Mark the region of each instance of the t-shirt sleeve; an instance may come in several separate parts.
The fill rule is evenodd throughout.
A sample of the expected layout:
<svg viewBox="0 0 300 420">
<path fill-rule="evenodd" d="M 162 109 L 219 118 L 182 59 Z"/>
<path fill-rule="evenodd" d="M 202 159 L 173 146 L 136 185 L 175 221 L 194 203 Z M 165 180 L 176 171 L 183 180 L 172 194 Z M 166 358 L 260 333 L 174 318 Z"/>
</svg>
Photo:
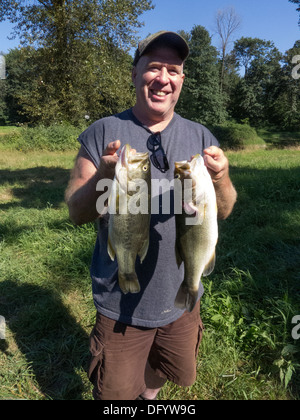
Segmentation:
<svg viewBox="0 0 300 420">
<path fill-rule="evenodd" d="M 79 135 L 78 140 L 88 154 L 97 169 L 100 163 L 100 158 L 103 152 L 103 143 L 104 145 L 103 136 L 103 126 L 101 121 L 97 121 L 89 126 L 86 130 Z"/>
</svg>

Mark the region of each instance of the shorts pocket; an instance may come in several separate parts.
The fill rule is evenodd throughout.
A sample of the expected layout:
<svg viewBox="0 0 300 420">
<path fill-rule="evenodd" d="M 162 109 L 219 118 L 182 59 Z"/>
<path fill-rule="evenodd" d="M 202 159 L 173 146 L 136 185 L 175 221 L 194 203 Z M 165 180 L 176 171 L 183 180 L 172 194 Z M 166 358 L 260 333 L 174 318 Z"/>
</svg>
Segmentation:
<svg viewBox="0 0 300 420">
<path fill-rule="evenodd" d="M 98 337 L 92 333 L 90 337 L 90 353 L 91 355 L 87 374 L 89 379 L 94 385 L 95 387 L 99 387 L 101 378 L 100 379 L 101 374 L 100 370 L 102 365 L 103 353 L 104 346 L 100 341 Z"/>
<path fill-rule="evenodd" d="M 204 328 L 204 324 L 202 322 L 201 317 L 200 320 L 198 328 L 198 334 L 196 346 L 195 351 L 195 359 L 197 359 L 199 349 L 201 341 L 202 341 L 203 334 Z"/>
</svg>

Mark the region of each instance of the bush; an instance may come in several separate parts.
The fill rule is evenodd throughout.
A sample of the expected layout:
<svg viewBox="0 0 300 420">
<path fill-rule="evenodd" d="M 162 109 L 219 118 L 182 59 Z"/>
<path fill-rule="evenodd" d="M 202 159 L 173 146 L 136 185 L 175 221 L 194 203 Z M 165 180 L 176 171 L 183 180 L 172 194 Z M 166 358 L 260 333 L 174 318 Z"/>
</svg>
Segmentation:
<svg viewBox="0 0 300 420">
<path fill-rule="evenodd" d="M 225 149 L 239 150 L 243 149 L 248 146 L 260 145 L 261 146 L 265 145 L 264 140 L 259 137 L 256 132 L 255 128 L 251 127 L 247 124 L 240 124 L 232 122 L 227 122 L 222 125 L 218 125 L 211 127 L 211 130 L 221 144 L 222 149 L 227 150 Z"/>
<path fill-rule="evenodd" d="M 78 149 L 79 145 L 77 139 L 79 135 L 84 129 L 85 127 L 78 128 L 68 124 L 55 125 L 55 124 L 47 127 L 43 126 L 31 127 L 23 127 L 9 134 L 2 136 L 0 142 L 5 149 L 13 149 L 25 151 L 36 150 L 59 151 L 71 150 Z"/>
</svg>

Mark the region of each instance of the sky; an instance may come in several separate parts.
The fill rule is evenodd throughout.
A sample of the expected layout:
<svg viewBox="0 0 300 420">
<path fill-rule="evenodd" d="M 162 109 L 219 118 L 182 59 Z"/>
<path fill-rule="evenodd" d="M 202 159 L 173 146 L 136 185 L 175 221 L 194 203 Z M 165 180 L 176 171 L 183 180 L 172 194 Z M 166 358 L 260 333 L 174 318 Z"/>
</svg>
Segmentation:
<svg viewBox="0 0 300 420">
<path fill-rule="evenodd" d="M 250 37 L 273 41 L 276 47 L 283 53 L 294 45 L 294 42 L 300 38 L 300 28 L 298 25 L 299 14 L 296 10 L 296 5 L 286 0 L 153 0 L 154 9 L 143 14 L 140 19 L 146 24 L 139 30 L 137 34 L 141 39 L 145 37 L 149 34 L 161 30 L 168 30 L 175 31 L 182 30 L 190 32 L 195 25 L 202 25 L 207 29 L 212 37 L 212 44 L 219 48 L 219 41 L 217 35 L 214 34 L 214 28 L 215 16 L 218 10 L 232 6 L 240 17 L 242 22 L 240 29 L 234 34 L 233 41 L 242 37 Z M 19 46 L 19 39 L 10 40 L 6 37 L 10 35 L 13 25 L 8 22 L 0 22 L 0 52 L 6 53 L 10 50 Z"/>
</svg>

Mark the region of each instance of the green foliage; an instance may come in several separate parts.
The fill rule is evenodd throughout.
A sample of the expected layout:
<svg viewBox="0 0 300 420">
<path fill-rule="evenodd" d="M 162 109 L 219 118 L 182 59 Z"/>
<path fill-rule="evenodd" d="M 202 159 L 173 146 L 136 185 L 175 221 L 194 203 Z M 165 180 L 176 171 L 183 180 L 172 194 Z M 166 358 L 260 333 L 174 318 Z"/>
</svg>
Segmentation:
<svg viewBox="0 0 300 420">
<path fill-rule="evenodd" d="M 239 65 L 244 67 L 245 75 L 236 85 L 231 97 L 230 112 L 231 116 L 238 121 L 245 118 L 249 118 L 251 124 L 257 126 L 271 120 L 274 110 L 274 103 L 277 99 L 279 94 L 282 72 L 280 64 L 281 54 L 271 41 L 267 41 L 256 38 L 243 38 L 236 41 L 234 45 L 233 53 Z"/>
<path fill-rule="evenodd" d="M 6 55 L 7 69 L 7 79 L 0 81 L 0 124 L 28 123 L 32 125 L 42 125 L 61 124 L 64 120 L 75 126 L 83 125 L 86 114 L 91 121 L 121 111 L 134 105 L 135 95 L 131 80 L 132 58 L 129 54 L 130 49 L 137 44 L 135 29 L 141 27 L 140 17 L 143 12 L 153 8 L 151 0 L 70 0 L 62 2 L 47 0 L 31 2 L 5 0 L 0 3 L 0 20 L 7 19 L 15 24 L 15 33 L 19 35 L 22 47 L 11 51 Z M 190 32 L 181 32 L 190 45 L 190 55 L 185 64 L 186 77 L 176 111 L 184 117 L 211 126 L 223 124 L 228 119 L 240 123 L 247 118 L 251 126 L 262 128 L 268 124 L 287 131 L 298 130 L 300 122 L 300 80 L 291 76 L 295 65 L 293 57 L 300 55 L 299 40 L 282 56 L 273 42 L 257 38 L 243 37 L 236 41 L 233 50 L 225 55 L 224 47 L 220 54 L 211 44 L 211 36 L 203 26 L 195 25 Z M 243 68 L 246 74 L 242 75 L 237 70 Z M 298 5 L 299 0 L 292 1 Z"/>
<path fill-rule="evenodd" d="M 4 125 L 4 124 L 8 123 L 8 117 L 7 115 L 8 111 L 6 103 L 6 89 L 7 89 L 6 85 L 6 81 L 0 79 L 0 125 Z"/>
<path fill-rule="evenodd" d="M 201 26 L 195 26 L 192 30 L 190 34 L 181 33 L 189 40 L 190 54 L 185 64 L 184 70 L 186 77 L 180 99 L 177 105 L 176 111 L 186 118 L 205 124 L 221 123 L 225 120 L 226 114 L 224 99 L 219 88 L 219 70 L 217 56 L 217 50 L 211 44 L 211 38 L 207 30 Z"/>
<path fill-rule="evenodd" d="M 300 55 L 300 40 L 295 42 L 293 47 L 286 51 L 285 55 L 283 57 L 283 64 L 280 76 L 277 90 L 277 94 L 272 104 L 270 104 L 270 113 L 269 122 L 285 130 L 299 130 L 300 124 L 300 79 L 292 77 L 294 68 L 296 65 L 293 61 L 293 57 Z"/>
<path fill-rule="evenodd" d="M 130 82 L 131 63 L 128 52 L 135 42 L 135 30 L 141 26 L 139 18 L 143 12 L 152 8 L 151 0 L 82 0 L 73 0 L 62 2 L 51 0 L 23 4 L 23 0 L 14 1 L 4 0 L 0 6 L 0 16 L 16 23 L 15 30 L 25 47 L 19 51 L 19 61 L 10 66 L 8 77 L 12 102 L 9 106 L 13 115 L 9 118 L 10 122 L 27 122 L 48 125 L 55 122 L 67 121 L 73 124 L 82 124 L 85 115 L 89 115 L 90 119 L 94 120 L 111 113 L 119 112 L 120 108 L 132 106 L 134 98 Z"/>
<path fill-rule="evenodd" d="M 264 140 L 257 135 L 255 128 L 251 127 L 247 124 L 240 124 L 232 122 L 227 122 L 222 125 L 216 125 L 211 127 L 211 130 L 216 137 L 219 141 L 221 145 L 222 149 L 226 150 L 230 149 L 235 150 L 240 150 L 250 146 L 264 146 L 265 144 Z"/>
<path fill-rule="evenodd" d="M 294 3 L 298 6 L 296 10 L 300 13 L 300 0 L 288 0 L 293 3 Z M 299 27 L 300 25 L 300 16 L 299 18 Z"/>
<path fill-rule="evenodd" d="M 26 48 L 14 51 L 15 55 L 20 55 L 16 66 L 9 56 L 8 60 L 12 69 L 8 76 L 7 80 L 12 100 L 12 111 L 11 122 L 29 122 L 33 124 L 41 124 L 48 125 L 54 123 L 60 124 L 63 120 L 75 125 L 83 124 L 86 114 L 92 121 L 108 114 L 115 113 L 133 104 L 134 95 L 130 83 L 130 74 L 131 64 L 128 55 L 112 45 L 109 52 L 105 48 L 99 49 L 82 45 L 77 45 L 77 49 L 82 48 L 82 53 L 73 51 L 74 55 L 68 59 L 68 65 L 64 66 L 55 56 L 55 50 L 51 48 L 45 48 L 37 50 L 30 48 Z"/>
<path fill-rule="evenodd" d="M 17 24 L 14 29 L 24 44 L 39 47 L 44 47 L 54 46 L 62 59 L 64 54 L 68 54 L 67 47 L 72 47 L 72 43 L 77 40 L 88 40 L 101 46 L 102 42 L 109 40 L 116 46 L 127 48 L 134 42 L 135 29 L 142 26 L 139 20 L 140 15 L 145 11 L 153 8 L 150 0 L 69 0 L 65 1 L 47 0 L 37 0 L 33 2 L 25 2 L 21 0 L 2 0 L 0 7 L 0 21 L 6 19 Z"/>
<path fill-rule="evenodd" d="M 0 138 L 0 148 L 6 150 L 14 150 L 14 149 L 25 152 L 33 150 L 63 151 L 68 150 L 76 150 L 79 148 L 79 144 L 77 140 L 78 136 L 83 130 L 85 126 L 77 127 L 72 126 L 69 124 L 54 124 L 49 126 L 23 127 L 10 133 L 2 135 Z"/>
</svg>

